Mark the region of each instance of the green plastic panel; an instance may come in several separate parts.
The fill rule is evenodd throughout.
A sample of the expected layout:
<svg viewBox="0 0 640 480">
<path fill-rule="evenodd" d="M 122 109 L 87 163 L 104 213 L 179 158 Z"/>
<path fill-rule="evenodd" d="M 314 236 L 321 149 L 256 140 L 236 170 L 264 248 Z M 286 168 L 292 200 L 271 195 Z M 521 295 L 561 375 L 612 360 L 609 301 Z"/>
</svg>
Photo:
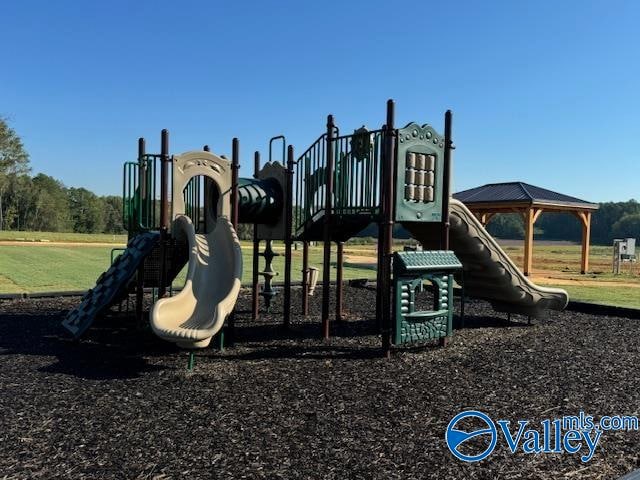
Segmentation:
<svg viewBox="0 0 640 480">
<path fill-rule="evenodd" d="M 454 272 L 463 267 L 452 251 L 425 251 L 423 252 L 395 252 L 394 257 L 394 329 L 393 336 L 394 344 L 417 343 L 452 335 Z M 416 311 L 416 293 L 422 289 L 425 281 L 430 281 L 434 288 L 434 303 L 433 310 Z"/>
<path fill-rule="evenodd" d="M 394 266 L 398 272 L 413 271 L 452 270 L 457 270 L 462 269 L 462 265 L 456 256 L 453 251 L 417 251 L 415 252 L 397 252 Z"/>
<path fill-rule="evenodd" d="M 429 125 L 420 126 L 415 123 L 411 123 L 398 131 L 398 138 L 396 156 L 395 221 L 428 222 L 442 222 L 443 167 L 444 163 L 444 137 L 438 133 Z"/>
</svg>

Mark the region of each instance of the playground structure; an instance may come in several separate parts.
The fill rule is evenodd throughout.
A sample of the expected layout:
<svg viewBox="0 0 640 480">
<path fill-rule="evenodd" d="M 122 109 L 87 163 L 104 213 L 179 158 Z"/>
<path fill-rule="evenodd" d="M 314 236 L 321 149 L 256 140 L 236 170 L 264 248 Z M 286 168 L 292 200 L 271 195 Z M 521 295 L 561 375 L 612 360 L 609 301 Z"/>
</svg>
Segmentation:
<svg viewBox="0 0 640 480">
<path fill-rule="evenodd" d="M 147 154 L 144 139 L 139 140 L 137 161 L 124 164 L 123 217 L 130 238 L 127 247 L 62 323 L 76 338 L 82 335 L 98 315 L 131 292 L 136 293 L 136 317 L 142 322 L 144 288 L 157 288 L 157 298 L 148 318 L 155 334 L 186 348 L 205 348 L 225 324 L 234 331 L 233 310 L 241 287 L 242 257 L 236 230 L 239 223 L 253 224 L 252 319 L 258 320 L 260 295 L 267 311 L 276 292 L 273 286 L 273 240 L 284 241 L 283 327 L 288 328 L 291 322 L 291 277 L 293 241 L 303 242 L 302 313 L 309 315 L 309 241 L 323 241 L 322 296 L 321 324 L 323 338 L 330 337 L 331 254 L 332 242 L 337 244 L 336 320 L 342 319 L 342 262 L 344 243 L 374 222 L 378 226 L 376 319 L 385 355 L 389 355 L 392 344 L 439 339 L 443 345 L 452 333 L 454 277 L 463 288 L 463 294 L 490 301 L 496 311 L 536 316 L 546 309 L 563 309 L 569 300 L 565 290 L 538 287 L 527 279 L 462 203 L 449 198 L 452 144 L 452 112 L 445 113 L 444 136 L 428 125 L 409 124 L 403 128 L 394 127 L 394 102 L 389 100 L 385 125 L 374 131 L 363 127 L 350 134 L 342 134 L 329 114 L 326 131 L 297 158 L 282 135 L 269 141 L 269 161 L 261 167 L 259 152 L 254 153 L 254 178 L 239 178 L 239 140 L 233 139 L 231 161 L 205 149 L 170 156 L 168 131 L 162 130 L 160 154 Z M 394 255 L 392 237 L 394 223 L 400 223 L 423 245 L 424 251 L 404 252 Z M 416 312 L 413 299 L 426 280 L 434 290 L 434 309 Z M 186 263 L 188 267 L 185 285 L 177 295 L 171 296 L 170 284 Z M 280 162 L 273 160 L 273 149 L 278 143 L 283 147 Z M 259 256 L 264 257 L 264 269 L 259 271 Z M 265 279 L 260 290 L 259 274 Z"/>
</svg>

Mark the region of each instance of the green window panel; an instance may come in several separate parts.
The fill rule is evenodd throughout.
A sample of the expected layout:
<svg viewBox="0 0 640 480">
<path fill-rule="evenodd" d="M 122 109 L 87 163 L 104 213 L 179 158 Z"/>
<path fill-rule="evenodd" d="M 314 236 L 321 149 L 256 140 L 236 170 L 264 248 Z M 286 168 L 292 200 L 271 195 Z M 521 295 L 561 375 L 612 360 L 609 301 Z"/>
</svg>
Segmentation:
<svg viewBox="0 0 640 480">
<path fill-rule="evenodd" d="M 395 221 L 430 222 L 440 222 L 442 218 L 442 205 L 444 158 L 444 137 L 436 132 L 431 126 L 427 125 L 420 126 L 415 123 L 411 123 L 398 131 L 396 154 Z"/>
</svg>

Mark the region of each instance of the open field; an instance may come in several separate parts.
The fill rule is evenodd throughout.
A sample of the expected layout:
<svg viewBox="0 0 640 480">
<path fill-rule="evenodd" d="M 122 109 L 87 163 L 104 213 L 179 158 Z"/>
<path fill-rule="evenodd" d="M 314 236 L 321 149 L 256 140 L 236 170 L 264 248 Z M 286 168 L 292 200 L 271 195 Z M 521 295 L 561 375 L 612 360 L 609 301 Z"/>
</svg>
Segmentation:
<svg viewBox="0 0 640 480">
<path fill-rule="evenodd" d="M 101 234 L 89 234 L 61 232 L 43 232 L 21 231 L 0 231 L 0 242 L 42 242 L 47 243 L 51 242 L 72 243 L 98 243 L 125 244 L 127 240 L 127 235 Z"/>
<path fill-rule="evenodd" d="M 14 239 L 8 242 L 0 242 L 0 293 L 10 293 L 73 290 L 84 290 L 92 287 L 96 278 L 109 266 L 111 248 L 124 246 L 122 244 L 104 245 L 104 236 L 85 236 L 82 243 L 66 243 L 74 237 L 52 236 L 52 240 L 63 244 L 29 243 L 17 243 Z M 617 276 L 611 274 L 611 247 L 595 246 L 591 248 L 590 274 L 584 275 L 579 274 L 580 246 L 558 243 L 547 244 L 540 242 L 534 246 L 534 268 L 532 280 L 542 285 L 557 286 L 567 290 L 572 299 L 615 305 L 640 308 L 640 268 L 636 267 L 634 273 L 630 273 L 630 264 L 623 265 L 625 273 Z M 375 278 L 375 246 L 346 243 L 344 278 Z M 243 242 L 244 266 L 243 283 L 248 284 L 251 280 L 251 242 Z M 502 245 L 517 265 L 522 265 L 523 249 L 517 242 L 507 241 Z M 293 281 L 301 281 L 302 250 L 293 250 Z M 322 269 L 322 246 L 315 246 L 310 248 L 310 266 Z M 283 272 L 284 257 L 277 257 L 274 261 L 274 270 Z M 176 279 L 175 286 L 182 285 L 184 273 Z M 276 244 L 275 250 L 282 253 L 282 244 Z M 275 282 L 282 281 L 283 277 L 276 277 Z M 261 269 L 264 261 L 260 259 Z"/>
<path fill-rule="evenodd" d="M 258 323 L 249 321 L 250 295 L 245 288 L 238 302 L 236 343 L 221 353 L 212 348 L 198 352 L 194 372 L 186 371 L 187 354 L 116 314 L 97 323 L 79 343 L 69 340 L 58 323 L 80 298 L 0 301 L 0 471 L 6 479 L 85 479 L 118 478 L 170 480 L 183 478 L 328 479 L 567 479 L 614 479 L 639 467 L 639 431 L 604 432 L 591 461 L 582 463 L 578 454 L 510 454 L 502 437 L 490 457 L 476 464 L 460 463 L 449 453 L 443 437 L 449 420 L 461 411 L 476 408 L 494 419 L 530 420 L 537 430 L 541 421 L 584 412 L 599 418 L 603 415 L 636 415 L 640 397 L 640 380 L 635 374 L 640 343 L 640 321 L 621 318 L 596 316 L 568 311 L 552 313 L 530 326 L 523 322 L 508 322 L 482 302 L 468 302 L 466 328 L 456 329 L 450 345 L 443 349 L 433 345 L 400 348 L 390 361 L 380 358 L 380 339 L 372 325 L 376 290 L 345 287 L 346 322 L 333 324 L 331 341 L 321 341 L 319 319 L 321 294 L 311 298 L 311 317 L 301 318 L 299 288 L 293 291 L 292 328 L 285 333 L 279 326 L 282 316 L 282 295 L 275 298 L 272 315 L 263 315 Z"/>
</svg>

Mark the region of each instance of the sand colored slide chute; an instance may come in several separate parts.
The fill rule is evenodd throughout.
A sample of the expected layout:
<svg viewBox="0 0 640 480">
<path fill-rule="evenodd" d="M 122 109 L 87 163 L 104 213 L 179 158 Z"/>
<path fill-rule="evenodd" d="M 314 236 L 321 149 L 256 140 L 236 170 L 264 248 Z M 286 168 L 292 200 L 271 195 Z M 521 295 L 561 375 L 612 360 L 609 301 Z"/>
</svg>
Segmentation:
<svg viewBox="0 0 640 480">
<path fill-rule="evenodd" d="M 186 237 L 189 247 L 189 260 L 186 281 L 182 290 L 175 296 L 158 300 L 154 305 L 151 315 L 152 330 L 163 339 L 174 342 L 185 348 L 204 348 L 210 343 L 211 339 L 222 327 L 226 318 L 233 310 L 240 290 L 242 270 L 242 255 L 237 235 L 227 217 L 218 217 L 211 231 L 204 234 L 197 234 L 190 218 L 185 215 L 177 215 L 173 225 L 173 232 L 176 237 Z"/>
<path fill-rule="evenodd" d="M 562 310 L 568 305 L 568 295 L 565 290 L 538 286 L 529 280 L 514 263 L 466 206 L 458 200 L 450 199 L 450 247 L 464 265 L 464 285 L 467 296 L 488 300 L 496 311 L 522 314 L 535 317 L 540 315 L 545 309 Z M 408 223 L 403 224 L 419 242 L 425 239 L 424 246 L 429 248 L 428 238 L 434 238 L 433 232 L 428 231 L 428 224 Z"/>
</svg>

